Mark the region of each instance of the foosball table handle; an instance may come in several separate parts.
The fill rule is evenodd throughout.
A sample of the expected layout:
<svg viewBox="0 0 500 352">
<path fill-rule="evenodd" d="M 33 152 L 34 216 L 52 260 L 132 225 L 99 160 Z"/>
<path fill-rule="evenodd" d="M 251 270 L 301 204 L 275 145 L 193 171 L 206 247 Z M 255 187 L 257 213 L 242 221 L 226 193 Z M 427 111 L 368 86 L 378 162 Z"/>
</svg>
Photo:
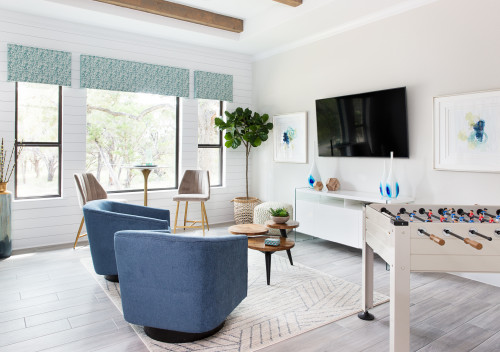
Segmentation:
<svg viewBox="0 0 500 352">
<path fill-rule="evenodd" d="M 483 246 L 482 245 L 481 243 L 475 241 L 470 239 L 471 238 L 465 238 L 464 241 L 467 245 L 468 244 L 474 248 L 478 250 L 481 250 Z"/>
<path fill-rule="evenodd" d="M 432 234 L 431 233 L 430 238 L 431 240 L 438 244 L 442 246 L 446 243 L 445 242 L 443 239 Z"/>
</svg>

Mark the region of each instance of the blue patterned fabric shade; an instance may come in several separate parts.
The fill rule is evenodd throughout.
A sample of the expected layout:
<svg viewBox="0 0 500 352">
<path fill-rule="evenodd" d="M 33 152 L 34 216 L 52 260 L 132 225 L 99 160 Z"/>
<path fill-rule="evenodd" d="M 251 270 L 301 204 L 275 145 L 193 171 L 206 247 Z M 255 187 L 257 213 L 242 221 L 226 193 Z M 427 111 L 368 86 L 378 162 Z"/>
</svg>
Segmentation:
<svg viewBox="0 0 500 352">
<path fill-rule="evenodd" d="M 233 75 L 222 74 L 200 71 L 194 71 L 194 99 L 208 99 L 232 102 L 233 100 Z"/>
<path fill-rule="evenodd" d="M 139 92 L 181 97 L 189 97 L 189 70 L 166 66 L 135 62 L 85 55 L 81 55 L 80 60 L 80 87 L 87 88 L 117 91 L 135 92 Z"/>
<path fill-rule="evenodd" d="M 71 53 L 62 51 L 51 50 L 12 44 L 8 44 L 8 49 L 7 53 L 8 59 L 8 72 L 7 81 L 40 83 L 67 86 L 71 86 Z"/>
</svg>

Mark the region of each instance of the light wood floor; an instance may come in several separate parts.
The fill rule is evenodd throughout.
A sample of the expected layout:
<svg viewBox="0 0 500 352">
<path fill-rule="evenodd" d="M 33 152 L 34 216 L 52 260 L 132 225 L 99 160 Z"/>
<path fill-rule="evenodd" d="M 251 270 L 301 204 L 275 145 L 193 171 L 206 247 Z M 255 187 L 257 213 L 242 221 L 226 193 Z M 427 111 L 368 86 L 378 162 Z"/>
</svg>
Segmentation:
<svg viewBox="0 0 500 352">
<path fill-rule="evenodd" d="M 148 351 L 141 341 L 88 272 L 80 263 L 80 259 L 91 256 L 87 245 L 76 249 L 62 248 L 32 252 L 24 251 L 0 262 L 0 351 Z M 446 274 L 433 274 L 415 273 L 411 279 L 411 351 L 500 351 L 500 288 L 494 287 Z M 355 315 L 264 349 L 263 352 L 320 351 L 387 351 L 389 342 L 389 304 L 384 304 L 372 310 L 377 319 L 371 322 L 361 321 Z M 297 245 L 292 251 L 295 261 L 355 283 L 361 283 L 361 251 L 325 241 L 297 234 Z M 389 275 L 382 260 L 377 259 L 375 271 L 375 286 L 378 291 L 389 295 Z M 209 233 L 226 233 L 227 227 L 218 226 Z"/>
</svg>

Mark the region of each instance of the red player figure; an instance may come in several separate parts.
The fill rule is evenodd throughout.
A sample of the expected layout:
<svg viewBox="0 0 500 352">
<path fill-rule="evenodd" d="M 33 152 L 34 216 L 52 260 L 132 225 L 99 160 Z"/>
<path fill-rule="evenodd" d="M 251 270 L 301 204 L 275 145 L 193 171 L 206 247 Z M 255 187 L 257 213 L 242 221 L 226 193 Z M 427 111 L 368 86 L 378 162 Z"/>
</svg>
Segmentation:
<svg viewBox="0 0 500 352">
<path fill-rule="evenodd" d="M 479 221 L 482 222 L 484 221 L 484 215 L 481 213 L 479 216 Z"/>
<path fill-rule="evenodd" d="M 471 218 L 474 218 L 474 214 L 473 210 L 470 210 L 469 215 L 468 214 L 469 218 L 473 219 Z"/>
<path fill-rule="evenodd" d="M 493 223 L 494 221 L 494 220 L 491 216 L 489 219 L 489 223 Z"/>
<path fill-rule="evenodd" d="M 445 218 L 442 214 L 440 217 L 440 222 L 444 222 L 445 220 Z"/>
</svg>

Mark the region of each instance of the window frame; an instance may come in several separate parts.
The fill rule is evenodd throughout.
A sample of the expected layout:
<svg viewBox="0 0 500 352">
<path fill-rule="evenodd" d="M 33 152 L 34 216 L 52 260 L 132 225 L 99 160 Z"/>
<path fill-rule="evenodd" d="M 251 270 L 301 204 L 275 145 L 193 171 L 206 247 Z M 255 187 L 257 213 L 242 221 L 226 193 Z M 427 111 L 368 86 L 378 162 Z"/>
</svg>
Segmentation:
<svg viewBox="0 0 500 352">
<path fill-rule="evenodd" d="M 14 199 L 18 200 L 33 199 L 58 198 L 62 198 L 62 99 L 62 86 L 58 85 L 58 142 L 20 142 L 18 136 L 18 125 L 19 121 L 18 110 L 18 86 L 19 82 L 15 82 L 15 154 L 16 166 L 14 172 L 15 182 Z M 19 155 L 18 151 L 20 147 L 49 147 L 58 148 L 58 194 L 38 196 L 34 196 L 18 197 L 18 171 L 17 162 Z"/>
<path fill-rule="evenodd" d="M 224 166 L 223 157 L 223 141 L 222 130 L 219 130 L 219 143 L 217 144 L 198 144 L 197 150 L 198 149 L 214 149 L 218 148 L 219 149 L 220 161 L 219 167 L 220 173 L 220 183 L 215 185 L 210 185 L 210 187 L 222 187 L 223 185 Z M 225 102 L 221 100 L 220 102 L 219 100 L 219 113 L 222 118 L 224 114 L 224 104 Z M 199 114 L 198 117 L 199 119 Z"/>
<path fill-rule="evenodd" d="M 153 188 L 148 187 L 148 191 L 157 191 L 174 190 L 178 189 L 179 183 L 179 163 L 180 157 L 179 152 L 180 138 L 179 134 L 180 114 L 180 97 L 176 97 L 176 114 L 175 112 L 176 120 L 176 145 L 175 168 L 175 179 L 173 187 Z M 129 193 L 144 192 L 144 188 L 140 189 L 113 190 L 110 191 L 106 190 L 107 194 L 120 193 Z"/>
</svg>

